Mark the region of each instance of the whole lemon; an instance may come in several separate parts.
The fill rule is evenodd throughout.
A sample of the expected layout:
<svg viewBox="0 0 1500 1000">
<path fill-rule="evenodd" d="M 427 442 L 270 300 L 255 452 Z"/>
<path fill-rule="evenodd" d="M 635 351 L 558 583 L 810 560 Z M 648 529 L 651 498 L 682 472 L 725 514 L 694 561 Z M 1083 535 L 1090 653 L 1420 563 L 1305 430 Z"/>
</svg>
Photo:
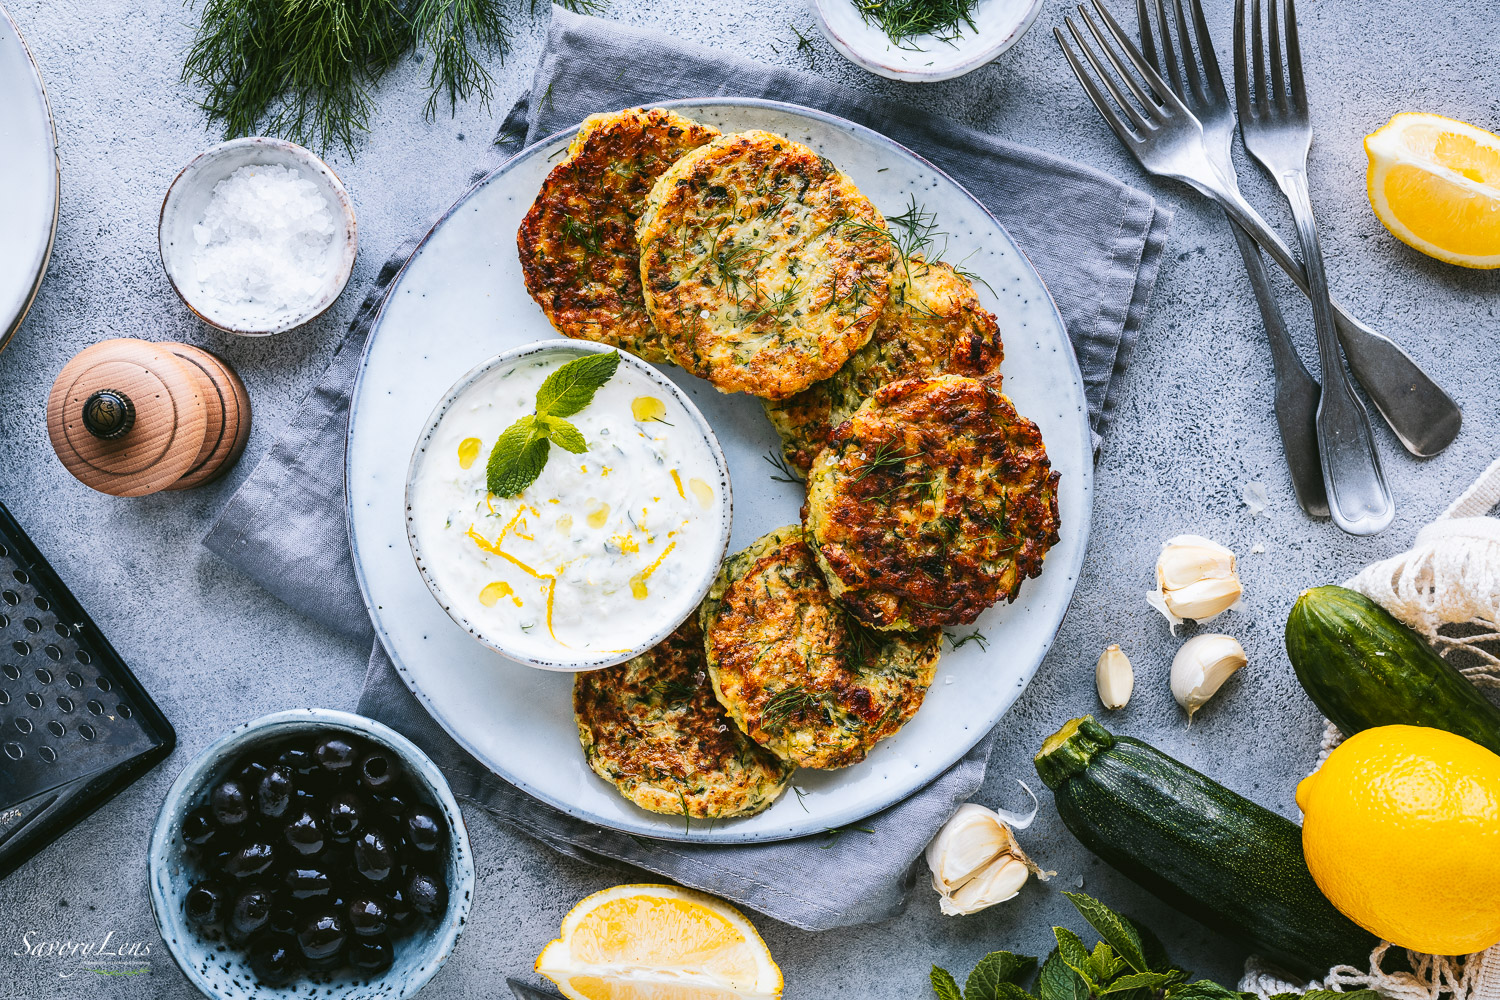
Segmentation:
<svg viewBox="0 0 1500 1000">
<path fill-rule="evenodd" d="M 1429 728 L 1393 724 L 1354 734 L 1331 753 L 1320 769 L 1299 784 L 1295 797 L 1304 814 L 1303 845 L 1307 864 L 1318 886 L 1336 908 L 1365 929 L 1397 945 L 1428 954 L 1459 955 L 1480 951 L 1500 940 L 1500 756 L 1463 737 Z"/>
</svg>

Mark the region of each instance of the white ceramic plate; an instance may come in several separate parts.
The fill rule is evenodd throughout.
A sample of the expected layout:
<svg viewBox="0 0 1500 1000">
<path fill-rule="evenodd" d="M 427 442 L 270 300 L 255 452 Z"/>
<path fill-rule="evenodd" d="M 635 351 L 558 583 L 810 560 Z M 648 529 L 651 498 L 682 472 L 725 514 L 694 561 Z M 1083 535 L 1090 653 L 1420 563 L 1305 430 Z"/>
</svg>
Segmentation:
<svg viewBox="0 0 1500 1000">
<path fill-rule="evenodd" d="M 1042 0 L 978 0 L 973 11 L 974 28 L 965 23 L 952 37 L 921 36 L 895 43 L 879 25 L 866 21 L 853 0 L 813 0 L 821 31 L 841 54 L 868 71 L 898 81 L 919 83 L 936 82 L 962 76 L 991 62 L 1020 39 L 1032 25 L 1041 9 Z"/>
<path fill-rule="evenodd" d="M 1023 584 L 1016 604 L 990 609 L 976 623 L 989 642 L 945 651 L 924 707 L 899 734 L 879 744 L 862 764 L 835 771 L 801 771 L 794 781 L 806 794 L 788 794 L 760 816 L 684 828 L 683 819 L 640 811 L 589 770 L 581 753 L 571 709 L 571 676 L 523 667 L 482 646 L 448 617 L 426 588 L 407 545 L 403 504 L 407 462 L 433 406 L 468 369 L 501 350 L 556 334 L 524 289 L 515 241 L 517 226 L 573 133 L 560 133 L 517 155 L 466 194 L 429 233 L 393 284 L 367 344 L 354 392 L 347 451 L 347 491 L 355 567 L 377 631 L 405 683 L 451 735 L 494 772 L 561 810 L 606 827 L 654 838 L 729 843 L 785 839 L 843 826 L 891 805 L 938 776 L 995 725 L 1029 681 L 1053 639 L 1071 596 L 1086 547 L 1092 491 L 1092 458 L 1083 383 L 1059 316 L 1042 282 L 1001 226 L 965 190 L 921 157 L 867 128 L 805 108 L 748 99 L 709 99 L 668 105 L 725 131 L 765 128 L 807 144 L 843 168 L 879 208 L 899 214 L 913 195 L 953 234 L 947 256 L 986 278 L 979 295 L 999 317 L 1005 347 L 1004 386 L 1020 412 L 1038 422 L 1060 481 L 1061 541 L 1047 557 L 1042 575 Z M 735 499 L 731 552 L 772 529 L 798 520 L 803 488 L 775 481 L 766 457 L 777 450 L 777 438 L 754 397 L 721 395 L 708 384 L 674 368 L 667 370 L 714 426 L 729 464 Z"/>
<path fill-rule="evenodd" d="M 59 205 L 59 172 L 53 123 L 40 75 L 16 26 L 4 8 L 0 6 L 0 348 L 4 347 L 21 323 L 36 294 L 45 271 L 55 235 Z"/>
</svg>

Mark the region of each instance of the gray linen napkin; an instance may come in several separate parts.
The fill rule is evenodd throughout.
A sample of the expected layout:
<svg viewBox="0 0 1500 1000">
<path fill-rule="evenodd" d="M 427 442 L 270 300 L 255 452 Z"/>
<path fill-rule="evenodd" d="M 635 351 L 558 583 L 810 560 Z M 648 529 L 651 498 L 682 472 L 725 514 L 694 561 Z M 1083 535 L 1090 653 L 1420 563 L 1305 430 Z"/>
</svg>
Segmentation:
<svg viewBox="0 0 1500 1000">
<path fill-rule="evenodd" d="M 1096 445 L 1109 424 L 1114 379 L 1126 366 L 1156 278 L 1171 215 L 1146 196 L 1099 172 L 802 74 L 742 60 L 635 28 L 554 9 L 548 41 L 531 92 L 545 97 L 516 105 L 474 176 L 477 181 L 517 149 L 598 111 L 685 97 L 758 96 L 815 107 L 863 123 L 908 145 L 953 175 L 1001 220 L 1040 272 L 1063 316 L 1084 376 Z M 727 847 L 648 841 L 599 828 L 556 811 L 494 776 L 453 742 L 408 691 L 379 642 L 374 645 L 358 710 L 407 734 L 442 766 L 458 796 L 571 857 L 602 865 L 629 864 L 722 896 L 794 926 L 815 930 L 884 919 L 897 913 L 913 878 L 913 862 L 937 828 L 982 783 L 992 736 L 921 791 L 863 823 L 878 834 L 844 836 L 832 851 L 825 836 L 764 845 Z M 229 501 L 204 543 L 296 609 L 351 637 L 369 639 L 373 632 L 351 568 L 344 503 L 343 447 L 350 393 L 363 344 L 386 288 L 423 234 L 417 233 L 396 250 L 369 291 L 327 373 L 255 471 Z"/>
</svg>

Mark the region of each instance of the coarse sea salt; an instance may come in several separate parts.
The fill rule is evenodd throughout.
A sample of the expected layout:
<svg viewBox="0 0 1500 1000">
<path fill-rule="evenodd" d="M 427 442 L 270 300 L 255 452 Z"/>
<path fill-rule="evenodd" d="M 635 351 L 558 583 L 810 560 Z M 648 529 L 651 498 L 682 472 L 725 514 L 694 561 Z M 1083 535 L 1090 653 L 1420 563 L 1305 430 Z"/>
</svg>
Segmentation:
<svg viewBox="0 0 1500 1000">
<path fill-rule="evenodd" d="M 236 325 L 255 326 L 273 324 L 291 314 L 303 312 L 321 296 L 335 263 L 335 228 L 332 207 L 316 183 L 281 165 L 252 165 L 241 167 L 215 185 L 202 219 L 192 228 L 196 246 L 192 254 L 200 295 L 218 318 Z"/>
</svg>

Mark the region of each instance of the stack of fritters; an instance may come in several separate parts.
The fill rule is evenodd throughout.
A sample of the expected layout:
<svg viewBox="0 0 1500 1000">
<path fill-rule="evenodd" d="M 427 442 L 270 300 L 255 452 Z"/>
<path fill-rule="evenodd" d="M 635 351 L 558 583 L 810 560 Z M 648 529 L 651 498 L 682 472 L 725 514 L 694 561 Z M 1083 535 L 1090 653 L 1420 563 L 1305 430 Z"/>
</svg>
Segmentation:
<svg viewBox="0 0 1500 1000">
<path fill-rule="evenodd" d="M 1058 540 L 1057 483 L 1037 429 L 1000 392 L 1003 350 L 995 318 L 956 268 L 901 249 L 882 216 L 837 167 L 805 146 L 762 130 L 728 135 L 665 110 L 634 109 L 590 118 L 548 179 L 517 235 L 528 290 L 562 334 L 614 344 L 653 361 L 673 361 L 724 391 L 761 395 L 790 465 L 809 480 L 803 523 L 775 530 L 727 560 L 699 612 L 654 649 L 622 665 L 576 677 L 573 701 L 581 739 L 591 768 L 643 809 L 695 818 L 745 816 L 767 808 L 785 788 L 795 767 L 834 768 L 856 763 L 914 716 L 935 673 L 944 625 L 967 623 L 1040 571 L 1047 549 Z"/>
</svg>

